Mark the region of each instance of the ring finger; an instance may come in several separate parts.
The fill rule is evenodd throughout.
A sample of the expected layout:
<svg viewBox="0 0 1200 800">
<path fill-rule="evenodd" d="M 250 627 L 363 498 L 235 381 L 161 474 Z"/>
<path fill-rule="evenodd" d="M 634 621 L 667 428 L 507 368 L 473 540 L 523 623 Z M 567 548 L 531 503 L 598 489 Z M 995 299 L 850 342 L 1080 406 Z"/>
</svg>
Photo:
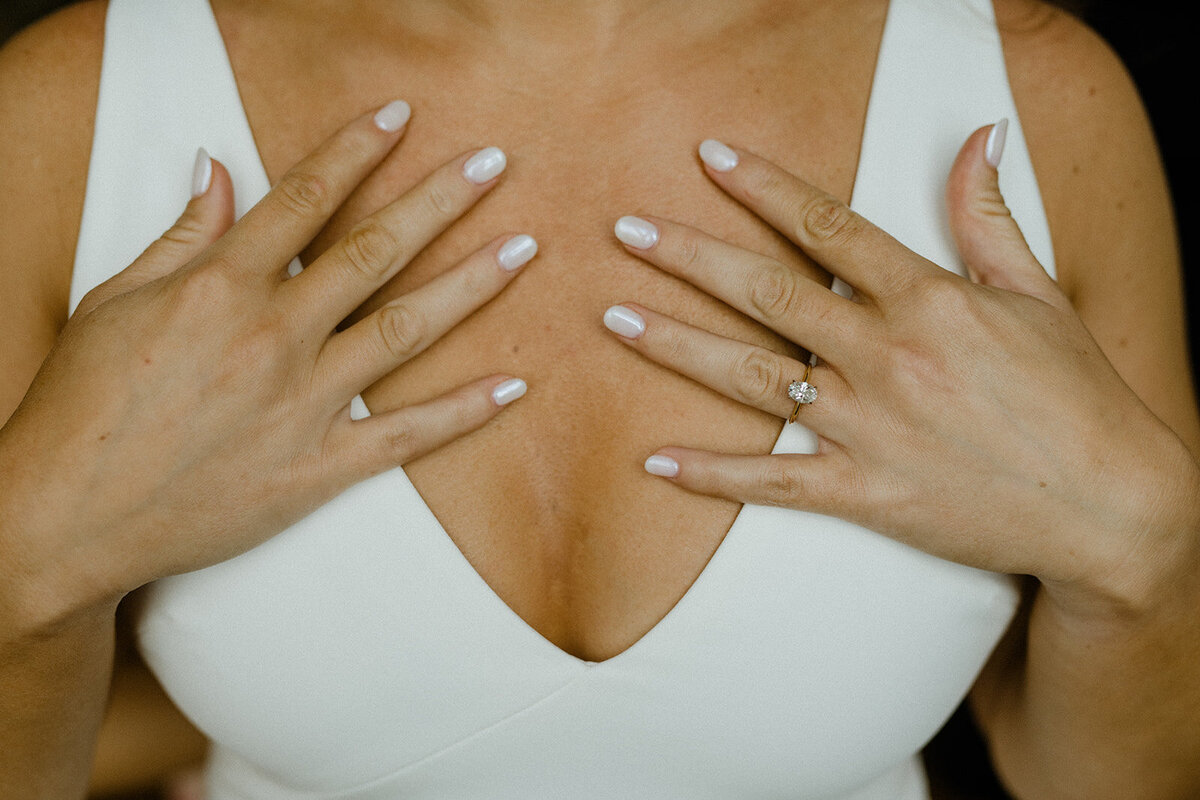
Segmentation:
<svg viewBox="0 0 1200 800">
<path fill-rule="evenodd" d="M 637 304 L 628 303 L 611 307 L 604 315 L 605 326 L 621 341 L 654 361 L 694 380 L 730 398 L 778 417 L 789 419 L 796 407 L 796 401 L 788 395 L 789 384 L 804 379 L 808 365 L 764 348 L 720 336 L 653 311 Z M 820 434 L 837 440 L 839 420 L 831 411 L 844 409 L 849 398 L 848 386 L 831 368 L 817 367 L 809 374 L 808 383 L 818 388 L 818 396 L 812 403 L 802 404 L 796 420 Z"/>
</svg>

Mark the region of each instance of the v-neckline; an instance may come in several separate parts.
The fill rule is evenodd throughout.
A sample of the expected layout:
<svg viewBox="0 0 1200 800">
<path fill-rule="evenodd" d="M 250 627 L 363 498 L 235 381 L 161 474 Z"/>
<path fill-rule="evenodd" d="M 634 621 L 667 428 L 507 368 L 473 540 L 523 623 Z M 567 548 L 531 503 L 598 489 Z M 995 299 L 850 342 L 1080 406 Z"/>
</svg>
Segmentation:
<svg viewBox="0 0 1200 800">
<path fill-rule="evenodd" d="M 498 594 L 469 561 L 400 466 L 376 477 L 396 481 L 399 493 L 418 497 L 425 523 L 457 556 L 456 570 L 465 571 L 465 577 L 480 588 L 481 602 L 503 615 L 510 617 L 537 648 L 548 649 L 551 656 L 576 669 L 611 668 L 649 647 L 662 635 L 661 631 L 678 620 L 711 582 L 731 548 L 740 538 L 740 529 L 751 523 L 756 506 L 744 503 L 707 562 L 683 594 L 657 622 L 621 651 L 601 661 L 590 661 L 579 657 L 556 645 L 521 616 Z M 207 11 L 220 52 L 218 61 L 227 71 L 227 78 L 234 89 L 235 103 L 249 141 L 245 145 L 263 186 L 271 186 L 262 155 L 250 124 L 230 55 L 210 0 L 197 0 Z M 887 38 L 894 0 L 889 0 L 878 42 L 857 157 L 851 204 L 859 186 L 867 135 L 884 46 Z M 797 423 L 792 425 L 783 424 L 769 452 L 808 452 L 816 452 L 816 436 Z M 360 418 L 371 414 L 360 393 L 351 404 L 352 416 Z M 292 275 L 299 271 L 299 256 L 289 269 Z"/>
</svg>

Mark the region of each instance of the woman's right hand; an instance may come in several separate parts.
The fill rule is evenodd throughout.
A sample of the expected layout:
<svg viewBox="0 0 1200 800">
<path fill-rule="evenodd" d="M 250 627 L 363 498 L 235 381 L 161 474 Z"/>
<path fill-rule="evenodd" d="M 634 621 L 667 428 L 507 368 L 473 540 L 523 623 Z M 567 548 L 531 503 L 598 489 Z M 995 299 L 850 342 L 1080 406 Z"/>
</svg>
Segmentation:
<svg viewBox="0 0 1200 800">
<path fill-rule="evenodd" d="M 405 103 L 394 103 L 347 125 L 288 173 L 243 219 L 233 223 L 233 186 L 224 168 L 200 154 L 195 195 L 178 223 L 132 265 L 86 295 L 0 436 L 0 557 L 21 580 L 14 601 L 25 618 L 46 625 L 79 609 L 107 603 L 154 579 L 207 566 L 248 550 L 358 481 L 420 455 L 483 425 L 525 387 L 521 382 L 494 374 L 424 403 L 354 421 L 349 404 L 364 388 L 414 356 L 503 289 L 537 248 L 530 237 L 501 236 L 446 273 L 339 332 L 338 324 L 489 190 L 504 167 L 504 155 L 494 148 L 457 157 L 356 227 L 294 278 L 286 267 L 398 141 L 409 116 Z"/>
</svg>

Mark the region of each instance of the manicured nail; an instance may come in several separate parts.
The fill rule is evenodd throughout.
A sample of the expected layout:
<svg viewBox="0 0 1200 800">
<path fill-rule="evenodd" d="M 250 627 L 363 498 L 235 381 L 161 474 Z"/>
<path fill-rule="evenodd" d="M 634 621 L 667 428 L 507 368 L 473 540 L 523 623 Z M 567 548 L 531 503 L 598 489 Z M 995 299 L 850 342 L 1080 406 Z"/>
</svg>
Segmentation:
<svg viewBox="0 0 1200 800">
<path fill-rule="evenodd" d="M 527 387 L 526 383 L 520 379 L 515 378 L 504 381 L 492 390 L 492 399 L 495 404 L 499 406 L 504 406 L 520 398 L 526 393 Z"/>
<path fill-rule="evenodd" d="M 659 232 L 656 226 L 646 220 L 633 216 L 623 216 L 616 223 L 614 227 L 614 233 L 621 242 L 637 249 L 648 249 L 657 243 L 659 236 Z"/>
<path fill-rule="evenodd" d="M 991 167 L 998 168 L 1002 157 L 1005 144 L 1007 130 L 1009 121 L 1006 117 L 994 124 L 987 138 L 985 148 L 985 159 Z"/>
<path fill-rule="evenodd" d="M 643 318 L 633 310 L 621 305 L 616 305 L 607 309 L 603 318 L 604 325 L 611 331 L 623 337 L 635 339 L 641 336 L 645 330 L 645 323 Z"/>
<path fill-rule="evenodd" d="M 212 159 L 208 152 L 202 147 L 198 149 L 194 165 L 192 184 L 191 190 L 193 199 L 199 197 L 206 193 L 210 187 L 213 173 Z"/>
<path fill-rule="evenodd" d="M 644 468 L 648 473 L 658 476 L 672 478 L 677 476 L 679 472 L 679 465 L 677 461 L 669 457 L 661 455 L 652 455 L 644 462 Z"/>
<path fill-rule="evenodd" d="M 499 175 L 506 168 L 506 157 L 503 151 L 496 147 L 488 147 L 476 153 L 465 162 L 463 169 L 464 176 L 470 181 L 476 184 L 483 184 Z"/>
<path fill-rule="evenodd" d="M 514 271 L 528 262 L 535 256 L 538 250 L 538 245 L 535 239 L 529 235 L 521 234 L 510 239 L 501 246 L 497 253 L 497 259 L 505 271 Z"/>
<path fill-rule="evenodd" d="M 411 109 L 408 103 L 402 100 L 395 100 L 382 108 L 374 115 L 374 124 L 381 130 L 385 132 L 394 132 L 399 130 L 409 121 L 411 114 Z"/>
<path fill-rule="evenodd" d="M 724 144 L 716 140 L 709 139 L 702 142 L 699 147 L 699 154 L 703 162 L 715 171 L 722 172 L 728 172 L 738 165 L 738 156 L 734 151 Z"/>
</svg>

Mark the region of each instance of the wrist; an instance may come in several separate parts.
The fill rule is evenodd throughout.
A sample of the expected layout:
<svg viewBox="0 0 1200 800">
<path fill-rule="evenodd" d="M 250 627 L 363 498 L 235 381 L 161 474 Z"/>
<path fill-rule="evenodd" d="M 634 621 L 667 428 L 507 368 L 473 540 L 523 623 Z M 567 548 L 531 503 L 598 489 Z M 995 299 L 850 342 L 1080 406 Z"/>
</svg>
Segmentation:
<svg viewBox="0 0 1200 800">
<path fill-rule="evenodd" d="M 31 471 L 22 467 L 20 461 L 11 457 L 2 435 L 0 438 L 0 513 L 0 641 L 44 638 L 86 619 L 112 614 L 123 594 L 104 587 L 98 577 L 96 564 L 84 565 L 87 558 L 82 548 L 69 546 L 71 538 L 55 515 L 55 505 L 30 481 Z"/>
<path fill-rule="evenodd" d="M 1086 566 L 1070 581 L 1043 581 L 1049 597 L 1062 615 L 1088 621 L 1138 622 L 1178 607 L 1182 601 L 1194 610 L 1196 598 L 1200 598 L 1200 463 L 1172 433 L 1169 445 L 1144 448 L 1143 470 L 1136 469 L 1131 460 L 1123 463 L 1123 473 L 1108 494 L 1110 512 L 1106 516 L 1109 523 L 1103 529 L 1090 531 L 1081 541 L 1093 541 L 1099 557 L 1079 557 Z"/>
</svg>

